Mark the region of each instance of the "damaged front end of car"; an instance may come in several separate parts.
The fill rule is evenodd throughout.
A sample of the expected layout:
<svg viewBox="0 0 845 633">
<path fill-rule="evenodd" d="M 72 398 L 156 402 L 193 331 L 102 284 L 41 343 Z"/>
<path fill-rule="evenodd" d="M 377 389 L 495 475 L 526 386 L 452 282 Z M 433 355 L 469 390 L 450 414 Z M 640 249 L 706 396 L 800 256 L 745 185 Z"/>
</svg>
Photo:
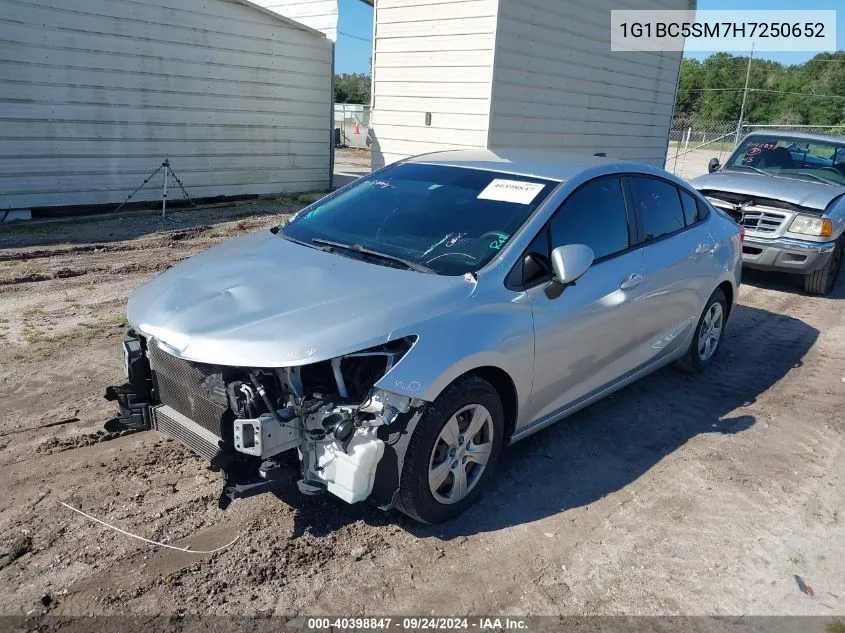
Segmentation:
<svg viewBox="0 0 845 633">
<path fill-rule="evenodd" d="M 123 344 L 127 383 L 107 389 L 106 398 L 117 402 L 120 412 L 115 424 L 126 429 L 154 429 L 184 444 L 225 475 L 221 506 L 234 499 L 263 492 L 292 481 L 286 456 L 297 455 L 299 463 L 298 489 L 307 495 L 328 491 L 349 503 L 370 500 L 385 509 L 394 506 L 401 469 L 401 454 L 396 451 L 411 430 L 407 424 L 426 403 L 422 400 L 387 391 L 375 386 L 413 346 L 417 337 L 406 337 L 327 360 L 277 368 L 239 367 L 202 363 L 183 359 L 163 341 L 130 330 Z"/>
</svg>

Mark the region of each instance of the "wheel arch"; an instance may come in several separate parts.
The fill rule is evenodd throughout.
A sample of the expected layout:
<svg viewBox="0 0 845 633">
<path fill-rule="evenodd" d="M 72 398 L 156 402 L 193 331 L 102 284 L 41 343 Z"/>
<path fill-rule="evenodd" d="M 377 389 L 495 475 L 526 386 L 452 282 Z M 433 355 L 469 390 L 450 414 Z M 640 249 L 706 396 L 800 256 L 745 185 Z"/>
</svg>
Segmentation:
<svg viewBox="0 0 845 633">
<path fill-rule="evenodd" d="M 502 403 L 505 419 L 504 418 L 505 434 L 504 440 L 506 444 L 515 431 L 519 400 L 517 391 L 514 381 L 506 371 L 496 366 L 486 365 L 472 369 L 457 377 L 455 381 L 459 380 L 462 376 L 474 375 L 490 383 L 500 397 Z"/>
<path fill-rule="evenodd" d="M 733 285 L 730 281 L 726 280 L 718 284 L 717 289 L 721 289 L 727 300 L 727 313 L 726 318 L 730 318 L 731 311 L 734 304 L 735 290 Z"/>
</svg>

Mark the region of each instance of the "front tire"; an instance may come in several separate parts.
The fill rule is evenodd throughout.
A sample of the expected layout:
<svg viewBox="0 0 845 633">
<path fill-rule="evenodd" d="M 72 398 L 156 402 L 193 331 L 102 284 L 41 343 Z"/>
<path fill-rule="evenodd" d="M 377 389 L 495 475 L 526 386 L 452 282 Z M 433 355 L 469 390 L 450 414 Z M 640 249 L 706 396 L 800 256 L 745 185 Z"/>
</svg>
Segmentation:
<svg viewBox="0 0 845 633">
<path fill-rule="evenodd" d="M 845 242 L 841 237 L 824 267 L 804 277 L 804 286 L 805 292 L 815 295 L 826 295 L 832 291 L 836 281 L 840 269 Z"/>
<path fill-rule="evenodd" d="M 442 392 L 423 412 L 415 428 L 405 455 L 397 507 L 405 514 L 423 523 L 440 523 L 458 516 L 477 500 L 491 477 L 499 458 L 504 438 L 504 413 L 502 403 L 495 389 L 486 381 L 476 376 L 470 375 L 459 378 Z"/>
<path fill-rule="evenodd" d="M 700 318 L 689 347 L 685 355 L 677 361 L 676 365 L 680 370 L 690 373 L 697 373 L 702 371 L 713 362 L 718 352 L 728 313 L 728 303 L 723 291 L 717 288 L 710 297 Z"/>
</svg>

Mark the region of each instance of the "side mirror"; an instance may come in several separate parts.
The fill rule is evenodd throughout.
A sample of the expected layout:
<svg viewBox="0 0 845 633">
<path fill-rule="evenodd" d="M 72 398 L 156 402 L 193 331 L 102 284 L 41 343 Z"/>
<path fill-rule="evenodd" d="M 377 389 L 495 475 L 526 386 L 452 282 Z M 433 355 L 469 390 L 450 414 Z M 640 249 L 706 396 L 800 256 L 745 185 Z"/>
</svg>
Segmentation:
<svg viewBox="0 0 845 633">
<path fill-rule="evenodd" d="M 573 244 L 554 248 L 551 254 L 552 266 L 557 281 L 565 286 L 573 283 L 586 273 L 594 261 L 594 253 L 590 247 L 582 244 Z"/>
<path fill-rule="evenodd" d="M 712 173 L 716 171 L 720 168 L 720 164 L 718 158 L 713 157 L 709 162 L 708 165 L 708 173 Z"/>
</svg>

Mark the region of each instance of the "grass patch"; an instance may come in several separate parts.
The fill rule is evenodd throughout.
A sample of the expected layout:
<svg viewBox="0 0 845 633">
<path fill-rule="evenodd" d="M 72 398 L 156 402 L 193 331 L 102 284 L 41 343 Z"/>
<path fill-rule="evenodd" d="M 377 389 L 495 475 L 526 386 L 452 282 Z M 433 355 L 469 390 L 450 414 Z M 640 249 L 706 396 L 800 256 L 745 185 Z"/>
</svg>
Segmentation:
<svg viewBox="0 0 845 633">
<path fill-rule="evenodd" d="M 308 193 L 299 194 L 295 199 L 295 202 L 302 204 L 310 204 L 320 199 L 325 196 L 329 192 L 310 192 Z"/>
<path fill-rule="evenodd" d="M 51 334 L 29 324 L 23 326 L 21 335 L 26 344 L 18 347 L 8 355 L 8 360 L 14 362 L 26 362 L 46 359 L 52 357 L 63 349 L 71 349 L 80 345 L 123 334 L 127 324 L 125 318 L 119 315 L 111 315 L 89 323 L 83 324 L 71 331 L 57 335 Z"/>
<path fill-rule="evenodd" d="M 827 624 L 826 629 L 827 633 L 845 633 L 845 624 L 841 621 L 837 620 L 837 621 Z"/>
</svg>

